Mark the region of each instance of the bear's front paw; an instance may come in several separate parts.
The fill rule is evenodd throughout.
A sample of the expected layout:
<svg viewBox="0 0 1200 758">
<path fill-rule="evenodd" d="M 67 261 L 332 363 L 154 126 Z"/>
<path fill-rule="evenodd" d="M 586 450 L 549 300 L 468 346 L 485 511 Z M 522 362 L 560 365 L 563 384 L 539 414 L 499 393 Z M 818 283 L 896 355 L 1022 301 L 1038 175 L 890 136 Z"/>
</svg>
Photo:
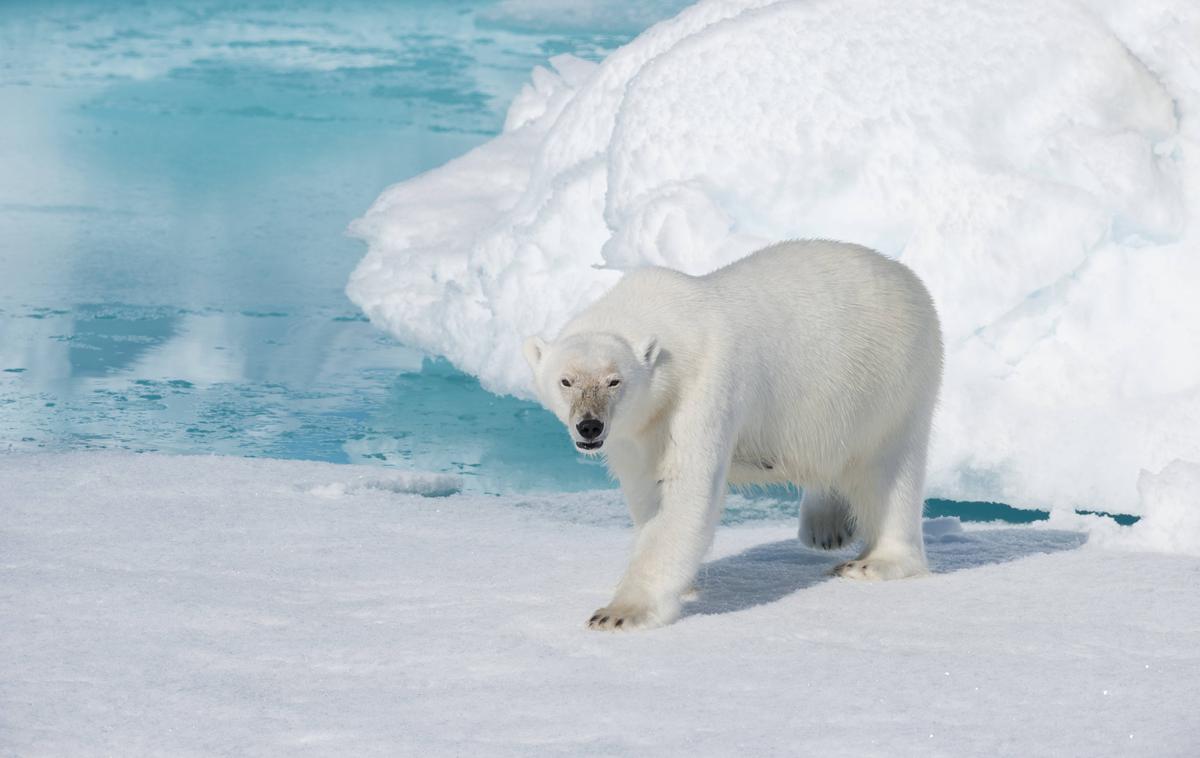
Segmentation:
<svg viewBox="0 0 1200 758">
<path fill-rule="evenodd" d="M 620 631 L 659 625 L 650 623 L 651 613 L 647 607 L 629 604 L 614 604 L 597 610 L 588 621 L 588 628 L 597 630 L 610 631 Z"/>
<path fill-rule="evenodd" d="M 587 626 L 591 629 L 605 631 L 621 631 L 659 627 L 669 623 L 678 615 L 678 611 L 671 612 L 670 608 L 650 603 L 621 601 L 614 600 L 611 604 L 596 611 L 588 621 Z"/>
</svg>

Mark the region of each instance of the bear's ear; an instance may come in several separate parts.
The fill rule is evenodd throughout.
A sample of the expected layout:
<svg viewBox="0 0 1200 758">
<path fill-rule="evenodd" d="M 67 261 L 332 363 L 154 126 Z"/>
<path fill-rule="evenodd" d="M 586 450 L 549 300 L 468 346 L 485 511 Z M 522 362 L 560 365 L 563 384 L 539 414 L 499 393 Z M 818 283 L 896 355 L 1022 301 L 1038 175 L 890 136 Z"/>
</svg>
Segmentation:
<svg viewBox="0 0 1200 758">
<path fill-rule="evenodd" d="M 656 336 L 650 336 L 640 341 L 636 349 L 636 354 L 638 358 L 647 368 L 651 368 L 657 363 L 661 350 L 658 340 Z"/>
<path fill-rule="evenodd" d="M 531 368 L 536 370 L 541 360 L 545 350 L 546 344 L 544 340 L 537 336 L 531 336 L 524 341 L 523 346 L 523 352 Z"/>
</svg>

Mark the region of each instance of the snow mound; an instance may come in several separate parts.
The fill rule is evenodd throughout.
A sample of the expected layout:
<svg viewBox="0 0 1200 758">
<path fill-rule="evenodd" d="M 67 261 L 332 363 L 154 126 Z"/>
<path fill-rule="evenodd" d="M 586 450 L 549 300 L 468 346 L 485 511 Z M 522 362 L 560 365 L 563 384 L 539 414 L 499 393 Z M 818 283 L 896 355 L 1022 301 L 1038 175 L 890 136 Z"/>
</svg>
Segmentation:
<svg viewBox="0 0 1200 758">
<path fill-rule="evenodd" d="M 1130 526 L 1120 526 L 1109 518 L 1067 513 L 1053 513 L 1047 525 L 1055 529 L 1073 529 L 1088 532 L 1088 545 L 1127 550 L 1161 552 L 1200 556 L 1200 463 L 1175 459 L 1157 474 L 1143 470 L 1138 479 L 1140 521 Z"/>
<path fill-rule="evenodd" d="M 956 539 L 963 534 L 962 523 L 958 517 L 937 517 L 924 519 L 923 532 L 926 540 Z"/>
<path fill-rule="evenodd" d="M 359 475 L 348 481 L 331 482 L 327 484 L 311 486 L 304 489 L 307 493 L 321 497 L 334 498 L 366 492 L 388 492 L 396 494 L 413 494 L 429 497 L 444 497 L 461 492 L 463 485 L 462 478 L 451 474 L 416 472 L 389 472 L 385 475 Z"/>
<path fill-rule="evenodd" d="M 651 28 L 596 66 L 565 55 L 552 60 L 515 100 L 503 135 L 443 167 L 387 190 L 351 231 L 370 244 L 346 291 L 374 322 L 409 344 L 446 357 L 494 391 L 530 397 L 529 377 L 518 346 L 526 334 L 551 334 L 635 266 L 658 263 L 698 274 L 719 267 L 772 240 L 825 236 L 867 244 L 912 266 L 934 292 L 947 336 L 947 374 L 931 462 L 932 494 L 1063 509 L 1136 512 L 1138 473 L 1200 455 L 1200 299 L 1193 297 L 1200 266 L 1200 7 L 1189 0 L 1153 0 L 1143 3 L 1025 0 L 782 2 L 763 0 L 709 0 Z"/>
<path fill-rule="evenodd" d="M 1200 555 L 1200 463 L 1175 460 L 1157 474 L 1143 471 L 1137 484 L 1142 501 L 1143 518 L 1135 527 L 1138 540 L 1142 545 L 1157 549 L 1165 548 L 1173 552 Z"/>
</svg>

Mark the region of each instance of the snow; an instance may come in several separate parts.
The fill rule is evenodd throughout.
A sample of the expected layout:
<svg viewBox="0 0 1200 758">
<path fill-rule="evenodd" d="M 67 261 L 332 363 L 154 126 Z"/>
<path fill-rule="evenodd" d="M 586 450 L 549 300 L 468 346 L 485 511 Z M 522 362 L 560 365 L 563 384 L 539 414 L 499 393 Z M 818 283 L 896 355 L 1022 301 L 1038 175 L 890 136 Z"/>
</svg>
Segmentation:
<svg viewBox="0 0 1200 758">
<path fill-rule="evenodd" d="M 1063 517 L 1075 508 L 1142 514 L 1140 473 L 1200 458 L 1200 301 L 1193 296 L 1200 260 L 1200 7 L 1190 0 L 968 0 L 961 2 L 706 0 L 649 29 L 597 65 L 564 55 L 537 70 L 510 109 L 505 133 L 437 170 L 389 188 L 351 231 L 370 245 L 346 290 L 374 322 L 413 347 L 445 356 L 494 391 L 530 397 L 530 379 L 517 347 L 528 334 L 550 335 L 635 265 L 662 264 L 701 274 L 769 242 L 792 237 L 830 237 L 868 244 L 909 264 L 925 279 L 936 298 L 947 336 L 947 372 L 931 460 L 931 495 L 1055 509 Z M 1200 547 L 1200 529 L 1178 539 Z"/>
<path fill-rule="evenodd" d="M 1090 534 L 1089 543 L 1113 548 L 1186 554 L 1200 557 L 1200 465 L 1176 459 L 1158 473 L 1142 471 L 1138 481 L 1141 518 L 1132 528 L 1122 528 L 1106 518 L 1081 514 L 1051 513 L 1051 523 L 1054 527 L 1086 530 Z"/>
<path fill-rule="evenodd" d="M 308 494 L 329 498 L 338 498 L 371 490 L 377 490 L 401 494 L 414 494 L 429 497 L 443 497 L 463 491 L 463 477 L 443 473 L 386 471 L 382 475 L 378 472 L 356 474 L 346 481 L 337 481 L 311 487 L 307 490 Z"/>
<path fill-rule="evenodd" d="M 796 544 L 793 520 L 722 530 L 683 620 L 645 633 L 599 634 L 582 626 L 617 578 L 630 539 L 616 492 L 518 497 L 455 495 L 433 498 L 354 483 L 381 476 L 379 469 L 259 459 L 87 453 L 0 457 L 0 754 L 659 755 L 1188 755 L 1200 741 L 1200 719 L 1195 708 L 1200 646 L 1199 558 L 1080 545 L 1079 532 L 931 522 L 929 544 L 934 577 L 866 585 L 824 575 L 841 555 L 811 552 Z M 1148 507 L 1168 509 L 1173 486 L 1195 492 L 1194 469 L 1172 467 L 1144 485 Z M 319 489 L 341 484 L 339 498 Z"/>
</svg>

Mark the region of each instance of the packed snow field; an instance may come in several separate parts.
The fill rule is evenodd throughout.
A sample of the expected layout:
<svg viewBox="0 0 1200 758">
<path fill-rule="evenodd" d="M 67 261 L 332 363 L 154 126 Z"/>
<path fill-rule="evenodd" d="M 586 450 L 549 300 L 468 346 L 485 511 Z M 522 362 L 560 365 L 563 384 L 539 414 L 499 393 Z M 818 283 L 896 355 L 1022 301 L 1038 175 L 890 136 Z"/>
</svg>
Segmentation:
<svg viewBox="0 0 1200 758">
<path fill-rule="evenodd" d="M 645 32 L 597 64 L 568 56 L 555 57 L 511 104 L 503 135 L 432 172 L 390 188 L 351 230 L 371 245 L 347 289 L 372 320 L 408 343 L 444 356 L 494 390 L 529 397 L 531 383 L 518 346 L 526 334 L 550 335 L 633 266 L 656 263 L 702 274 L 777 239 L 825 237 L 867 244 L 912 266 L 933 291 L 947 335 L 946 379 L 931 459 L 932 493 L 955 498 L 1139 513 L 1139 472 L 1200 458 L 1200 304 L 1193 287 L 1200 275 L 1200 6 L 1190 0 L 972 0 L 948 4 L 939 0 L 704 0 Z"/>
<path fill-rule="evenodd" d="M 899 582 L 860 583 L 824 575 L 845 553 L 815 553 L 797 545 L 794 522 L 722 529 L 682 620 L 642 634 L 600 634 L 583 627 L 591 610 L 604 602 L 623 564 L 629 538 L 619 497 L 612 491 L 552 496 L 420 496 L 452 490 L 454 483 L 360 467 L 308 462 L 99 453 L 0 457 L 4 509 L 0 525 L 0 753 L 18 755 L 878 755 L 1194 755 L 1200 738 L 1195 685 L 1200 676 L 1200 558 L 1081 547 L 1077 531 L 991 526 L 964 531 L 952 518 L 930 522 L 927 539 L 934 577 Z"/>
</svg>

